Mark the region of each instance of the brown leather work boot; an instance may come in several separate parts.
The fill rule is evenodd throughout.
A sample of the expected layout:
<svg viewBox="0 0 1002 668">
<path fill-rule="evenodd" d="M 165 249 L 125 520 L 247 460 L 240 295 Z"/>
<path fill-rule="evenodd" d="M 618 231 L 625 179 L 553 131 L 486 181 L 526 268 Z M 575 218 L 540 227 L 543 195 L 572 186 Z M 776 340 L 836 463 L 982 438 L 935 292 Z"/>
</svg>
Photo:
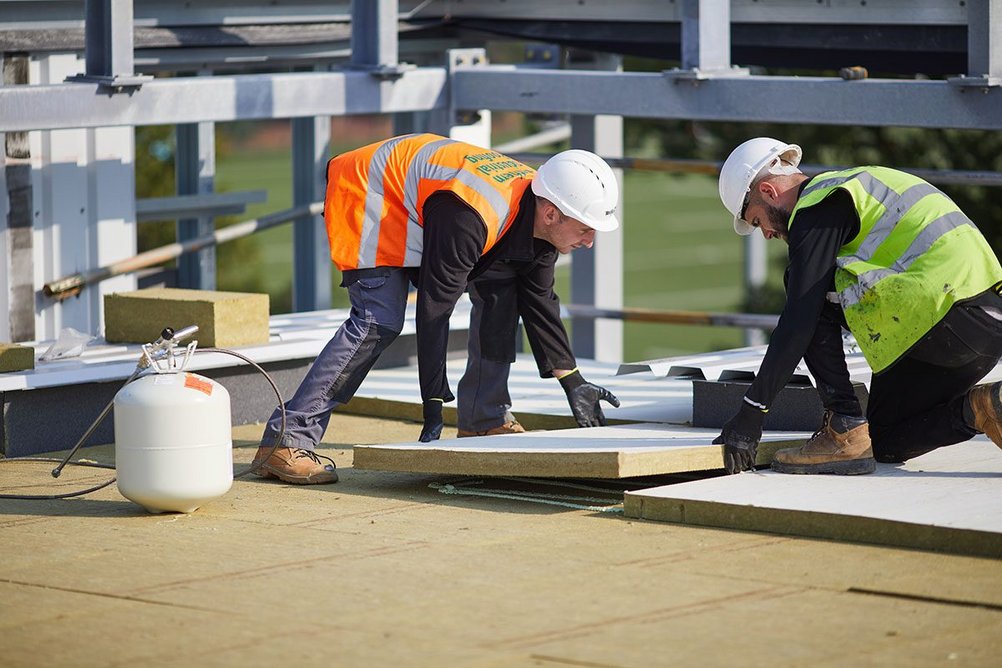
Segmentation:
<svg viewBox="0 0 1002 668">
<path fill-rule="evenodd" d="M 997 446 L 1002 447 L 1002 381 L 989 385 L 979 385 L 970 390 L 968 397 L 972 411 L 974 415 L 975 428 L 987 435 Z"/>
<path fill-rule="evenodd" d="M 329 457 L 318 455 L 312 451 L 300 448 L 277 447 L 270 456 L 272 445 L 261 445 L 256 454 L 252 465 L 256 465 L 267 457 L 267 459 L 255 473 L 263 478 L 274 477 L 291 484 L 314 484 L 335 483 L 338 479 L 335 464 Z M 326 465 L 320 461 L 321 457 L 330 463 Z"/>
<path fill-rule="evenodd" d="M 495 435 L 521 433 L 527 431 L 515 420 L 513 419 L 497 427 L 484 431 L 469 431 L 460 429 L 456 432 L 459 438 L 479 436 Z"/>
<path fill-rule="evenodd" d="M 869 435 L 868 424 L 865 419 L 845 416 L 826 411 L 822 427 L 801 447 L 778 450 L 774 455 L 771 468 L 779 473 L 856 475 L 872 473 L 876 468 Z"/>
</svg>

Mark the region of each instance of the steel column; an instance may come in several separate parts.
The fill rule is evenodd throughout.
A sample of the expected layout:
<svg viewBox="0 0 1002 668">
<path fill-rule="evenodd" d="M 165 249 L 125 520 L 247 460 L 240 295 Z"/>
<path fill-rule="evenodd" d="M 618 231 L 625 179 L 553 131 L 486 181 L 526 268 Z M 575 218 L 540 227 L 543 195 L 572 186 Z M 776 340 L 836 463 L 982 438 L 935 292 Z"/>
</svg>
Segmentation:
<svg viewBox="0 0 1002 668">
<path fill-rule="evenodd" d="M 178 195 L 195 195 L 212 193 L 214 189 L 215 165 L 215 146 L 214 123 L 179 124 L 176 129 L 176 191 Z M 216 289 L 216 258 L 215 249 L 210 247 L 193 254 L 182 256 L 178 262 L 177 287 L 212 290 Z M 177 241 L 180 243 L 209 234 L 214 230 L 214 216 L 203 215 L 195 218 L 177 220 Z"/>
<path fill-rule="evenodd" d="M 86 0 L 86 27 L 85 31 L 86 53 L 86 72 L 88 76 L 112 78 L 116 75 L 133 75 L 133 0 Z"/>
<path fill-rule="evenodd" d="M 351 63 L 353 67 L 372 68 L 394 68 L 398 62 L 398 0 L 351 0 Z"/>
<path fill-rule="evenodd" d="M 324 221 L 322 215 L 304 215 L 293 222 L 293 311 L 307 311 L 331 308 L 331 263 Z M 293 206 L 297 207 L 324 200 L 326 177 L 325 170 L 328 158 L 331 133 L 329 116 L 292 119 Z"/>
<path fill-rule="evenodd" d="M 4 286 L 0 301 L 0 341 L 28 341 L 35 339 L 34 298 L 33 279 L 34 273 L 33 250 L 33 193 L 31 157 L 28 132 L 14 132 L 0 135 L 2 146 L 0 153 L 0 246 L 0 276 Z M 28 85 L 28 58 L 24 55 L 0 55 L 3 76 L 0 80 L 0 85 Z"/>
<path fill-rule="evenodd" d="M 112 87 L 115 92 L 136 88 L 153 77 L 134 75 L 133 0 L 85 0 L 85 73 L 68 76 L 67 81 L 94 82 L 104 87 Z"/>
<path fill-rule="evenodd" d="M 682 68 L 688 70 L 696 69 L 704 71 L 724 70 L 730 68 L 730 0 L 682 0 L 682 29 L 681 42 Z"/>
<path fill-rule="evenodd" d="M 761 288 L 766 284 L 768 271 L 768 260 L 766 240 L 759 232 L 743 238 L 745 294 L 748 294 L 752 289 Z M 750 328 L 744 330 L 744 342 L 746 346 L 759 345 L 766 343 L 765 333 L 760 329 Z M 726 213 L 721 206 L 722 219 L 726 218 Z"/>
<path fill-rule="evenodd" d="M 1002 84 L 1002 0 L 968 0 L 968 77 L 987 79 L 989 83 Z"/>
<path fill-rule="evenodd" d="M 575 304 L 617 309 L 624 305 L 623 290 L 623 225 L 615 231 L 597 233 L 593 248 L 575 250 L 571 256 L 571 275 L 570 300 Z M 622 362 L 623 346 L 623 323 L 618 320 L 597 319 L 572 317 L 572 347 L 577 356 L 608 362 Z M 603 156 L 618 157 L 623 156 L 623 121 L 621 116 L 599 115 L 591 116 L 571 115 L 571 147 L 589 150 Z M 594 69 L 617 71 L 621 69 L 621 56 L 596 54 L 587 64 Z M 621 196 L 617 215 L 623 223 L 623 185 L 622 170 L 616 170 Z"/>
</svg>

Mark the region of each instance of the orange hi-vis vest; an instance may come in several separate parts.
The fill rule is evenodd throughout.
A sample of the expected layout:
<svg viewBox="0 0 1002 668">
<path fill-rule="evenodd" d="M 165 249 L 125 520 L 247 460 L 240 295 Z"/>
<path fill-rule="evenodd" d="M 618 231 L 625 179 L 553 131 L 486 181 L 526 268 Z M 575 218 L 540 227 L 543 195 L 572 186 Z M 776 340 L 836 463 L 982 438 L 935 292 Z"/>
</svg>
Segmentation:
<svg viewBox="0 0 1002 668">
<path fill-rule="evenodd" d="M 487 227 L 487 240 L 482 252 L 486 253 L 511 227 L 518 214 L 520 200 L 535 174 L 534 170 L 497 152 L 432 134 L 412 134 L 378 142 L 335 157 L 328 162 L 328 179 L 324 213 L 332 260 L 341 271 L 378 267 L 415 267 L 420 265 L 423 245 L 423 207 L 428 197 L 439 191 L 451 191 L 479 213 Z"/>
</svg>

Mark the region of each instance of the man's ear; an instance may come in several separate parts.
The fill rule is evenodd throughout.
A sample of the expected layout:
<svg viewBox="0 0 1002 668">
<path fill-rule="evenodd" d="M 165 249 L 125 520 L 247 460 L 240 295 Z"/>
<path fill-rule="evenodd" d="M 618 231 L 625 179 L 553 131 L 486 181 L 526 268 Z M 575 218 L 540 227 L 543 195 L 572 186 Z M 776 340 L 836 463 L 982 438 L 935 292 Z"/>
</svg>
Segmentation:
<svg viewBox="0 0 1002 668">
<path fill-rule="evenodd" d="M 763 199 L 767 202 L 773 203 L 778 202 L 779 196 L 779 190 L 775 184 L 767 180 L 763 180 L 758 185 L 758 190 Z"/>
</svg>

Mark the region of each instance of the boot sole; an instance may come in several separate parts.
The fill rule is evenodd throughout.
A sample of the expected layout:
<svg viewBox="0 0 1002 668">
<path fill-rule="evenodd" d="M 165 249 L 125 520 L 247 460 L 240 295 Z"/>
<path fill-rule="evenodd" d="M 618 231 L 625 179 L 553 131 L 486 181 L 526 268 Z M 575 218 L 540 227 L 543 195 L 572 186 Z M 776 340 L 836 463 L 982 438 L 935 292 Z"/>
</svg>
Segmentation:
<svg viewBox="0 0 1002 668">
<path fill-rule="evenodd" d="M 771 462 L 771 469 L 779 473 L 790 474 L 819 474 L 842 475 L 860 475 L 872 473 L 876 470 L 876 460 L 872 458 L 868 458 L 811 464 L 791 464 L 775 461 Z"/>
<path fill-rule="evenodd" d="M 275 478 L 291 484 L 330 484 L 338 482 L 338 476 L 336 471 L 321 477 L 307 476 L 296 476 L 285 473 L 266 465 L 258 469 L 254 474 L 263 478 Z"/>
</svg>

